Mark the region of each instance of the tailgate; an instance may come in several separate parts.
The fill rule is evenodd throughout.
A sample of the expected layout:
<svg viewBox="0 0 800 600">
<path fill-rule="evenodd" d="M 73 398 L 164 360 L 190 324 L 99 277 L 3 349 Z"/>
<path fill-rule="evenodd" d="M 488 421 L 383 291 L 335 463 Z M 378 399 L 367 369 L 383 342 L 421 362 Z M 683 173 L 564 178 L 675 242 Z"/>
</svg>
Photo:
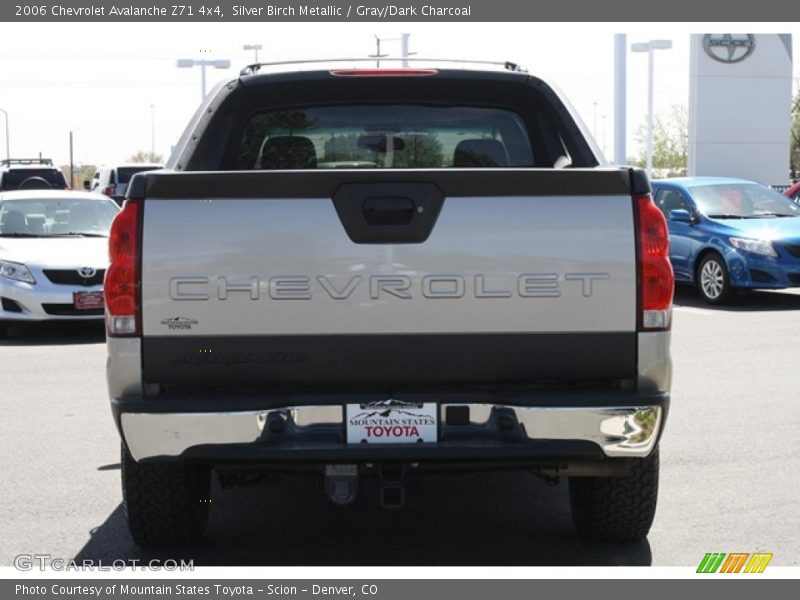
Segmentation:
<svg viewBox="0 0 800 600">
<path fill-rule="evenodd" d="M 145 381 L 161 383 L 262 383 L 300 385 L 403 385 L 631 379 L 636 373 L 636 266 L 633 211 L 628 170 L 451 169 L 420 171 L 333 170 L 329 172 L 167 173 L 148 176 L 144 211 L 142 273 L 143 364 Z"/>
</svg>

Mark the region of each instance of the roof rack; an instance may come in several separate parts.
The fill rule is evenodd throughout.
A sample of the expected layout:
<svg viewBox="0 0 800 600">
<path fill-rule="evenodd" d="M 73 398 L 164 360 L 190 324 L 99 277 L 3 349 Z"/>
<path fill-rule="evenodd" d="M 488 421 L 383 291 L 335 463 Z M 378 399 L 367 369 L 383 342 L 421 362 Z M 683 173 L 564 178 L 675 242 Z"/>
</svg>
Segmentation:
<svg viewBox="0 0 800 600">
<path fill-rule="evenodd" d="M 13 158 L 11 159 L 4 159 L 0 160 L 0 165 L 9 166 L 13 164 L 24 165 L 30 165 L 37 164 L 48 165 L 53 166 L 53 160 L 49 158 Z"/>
<path fill-rule="evenodd" d="M 262 67 L 296 65 L 305 64 L 342 62 L 372 62 L 379 61 L 428 62 L 439 62 L 461 64 L 468 64 L 498 66 L 506 70 L 516 72 L 527 72 L 527 70 L 516 63 L 508 61 L 492 61 L 461 59 L 424 58 L 416 57 L 412 58 L 392 57 L 383 57 L 379 58 L 373 57 L 352 57 L 348 58 L 335 58 L 279 61 L 254 63 L 247 66 L 239 72 L 241 76 L 256 74 Z"/>
</svg>

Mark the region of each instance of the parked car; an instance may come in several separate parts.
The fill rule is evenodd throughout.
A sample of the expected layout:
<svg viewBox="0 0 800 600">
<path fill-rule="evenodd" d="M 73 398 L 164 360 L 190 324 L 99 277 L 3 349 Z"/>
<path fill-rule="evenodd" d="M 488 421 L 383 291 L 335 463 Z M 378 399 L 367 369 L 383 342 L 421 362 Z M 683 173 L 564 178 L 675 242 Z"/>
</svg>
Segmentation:
<svg viewBox="0 0 800 600">
<path fill-rule="evenodd" d="M 53 189 L 62 190 L 68 188 L 63 172 L 54 166 L 51 159 L 29 158 L 21 158 L 19 159 L 7 159 L 0 161 L 0 192 L 22 189 Z"/>
<path fill-rule="evenodd" d="M 118 206 L 105 196 L 83 192 L 39 190 L 0 193 L 0 338 L 4 335 L 12 322 L 75 319 L 102 319 L 104 314 L 103 280 L 108 261 L 108 238 L 111 222 L 119 211 Z"/>
<path fill-rule="evenodd" d="M 800 287 L 800 207 L 785 196 L 761 184 L 751 181 L 729 178 L 698 177 L 653 181 L 654 200 L 667 219 L 670 236 L 670 258 L 677 283 L 695 284 L 703 299 L 713 304 L 720 304 L 730 300 L 736 290 Z"/>
<path fill-rule="evenodd" d="M 800 182 L 798 182 L 793 185 L 783 192 L 786 196 L 793 200 L 796 203 L 800 204 Z"/>
<path fill-rule="evenodd" d="M 145 164 L 126 164 L 111 166 L 100 167 L 94 174 L 92 180 L 84 182 L 84 188 L 90 191 L 103 194 L 113 199 L 120 205 L 124 199 L 128 184 L 132 176 L 137 173 L 161 169 L 163 165 L 152 163 Z"/>
</svg>

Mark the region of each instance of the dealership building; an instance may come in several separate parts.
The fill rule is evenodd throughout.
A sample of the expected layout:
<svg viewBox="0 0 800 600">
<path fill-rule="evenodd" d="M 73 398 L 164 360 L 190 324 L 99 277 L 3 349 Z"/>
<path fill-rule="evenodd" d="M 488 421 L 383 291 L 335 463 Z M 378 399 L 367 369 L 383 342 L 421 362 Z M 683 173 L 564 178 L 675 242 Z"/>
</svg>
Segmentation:
<svg viewBox="0 0 800 600">
<path fill-rule="evenodd" d="M 729 176 L 756 180 L 771 185 L 789 184 L 789 162 L 791 137 L 792 65 L 792 44 L 790 34 L 697 34 L 691 35 L 688 176 Z"/>
</svg>

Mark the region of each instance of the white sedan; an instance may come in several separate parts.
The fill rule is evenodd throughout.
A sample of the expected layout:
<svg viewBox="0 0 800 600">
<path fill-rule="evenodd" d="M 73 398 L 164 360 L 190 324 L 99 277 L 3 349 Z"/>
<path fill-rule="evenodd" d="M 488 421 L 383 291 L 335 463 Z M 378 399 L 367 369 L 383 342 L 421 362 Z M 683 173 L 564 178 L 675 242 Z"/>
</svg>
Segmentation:
<svg viewBox="0 0 800 600">
<path fill-rule="evenodd" d="M 39 190 L 0 192 L 0 337 L 4 336 L 10 323 L 16 321 L 70 320 L 101 319 L 104 315 L 102 288 L 105 271 L 108 264 L 108 238 L 111 222 L 120 209 L 114 201 L 103 195 L 83 192 Z"/>
</svg>

